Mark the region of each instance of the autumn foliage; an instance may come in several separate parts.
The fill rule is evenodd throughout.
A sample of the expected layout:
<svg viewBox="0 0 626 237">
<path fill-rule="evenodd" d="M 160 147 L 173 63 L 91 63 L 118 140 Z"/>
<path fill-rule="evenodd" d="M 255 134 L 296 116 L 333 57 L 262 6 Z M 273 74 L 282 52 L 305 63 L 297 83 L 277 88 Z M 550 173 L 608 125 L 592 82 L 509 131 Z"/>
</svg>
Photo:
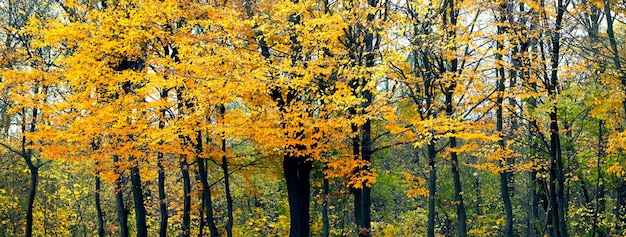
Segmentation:
<svg viewBox="0 0 626 237">
<path fill-rule="evenodd" d="M 0 1 L 0 157 L 0 174 L 7 179 L 0 181 L 0 236 L 216 236 L 580 236 L 620 236 L 626 234 L 626 138 L 626 57 L 624 45 L 624 4 L 607 0 L 498 1 L 442 0 L 392 1 L 260 0 L 202 1 L 188 0 L 60 1 Z"/>
</svg>

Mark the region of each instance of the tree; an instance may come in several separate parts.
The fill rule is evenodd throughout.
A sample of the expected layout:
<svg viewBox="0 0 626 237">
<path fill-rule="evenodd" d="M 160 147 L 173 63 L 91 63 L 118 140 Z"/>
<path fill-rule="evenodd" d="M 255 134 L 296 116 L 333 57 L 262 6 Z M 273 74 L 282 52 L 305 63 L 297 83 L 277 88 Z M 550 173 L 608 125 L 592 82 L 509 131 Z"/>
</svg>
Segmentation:
<svg viewBox="0 0 626 237">
<path fill-rule="evenodd" d="M 50 10 L 50 2 L 35 2 L 26 1 L 22 2 L 3 2 L 2 14 L 4 25 L 2 32 L 4 43 L 2 50 L 2 86 L 7 106 L 7 119 L 16 126 L 14 135 L 4 141 L 0 145 L 24 159 L 30 173 L 28 199 L 26 205 L 26 213 L 25 236 L 33 236 L 33 209 L 38 185 L 40 168 L 47 163 L 34 146 L 38 146 L 38 138 L 31 136 L 42 126 L 46 125 L 46 105 L 50 99 L 56 96 L 54 92 L 55 84 L 49 81 L 48 73 L 52 71 L 54 54 L 48 49 L 32 46 L 32 34 L 26 30 L 29 16 L 36 15 L 41 19 L 46 19 L 53 16 Z"/>
</svg>

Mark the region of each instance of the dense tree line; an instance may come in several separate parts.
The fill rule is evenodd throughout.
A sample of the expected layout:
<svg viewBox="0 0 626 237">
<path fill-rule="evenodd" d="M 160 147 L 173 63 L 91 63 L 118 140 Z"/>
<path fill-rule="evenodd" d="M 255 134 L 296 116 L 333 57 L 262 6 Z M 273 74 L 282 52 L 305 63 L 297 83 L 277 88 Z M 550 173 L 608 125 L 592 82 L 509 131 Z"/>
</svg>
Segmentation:
<svg viewBox="0 0 626 237">
<path fill-rule="evenodd" d="M 0 0 L 0 27 L 0 158 L 0 236 L 366 236 L 626 236 L 626 134 L 626 56 L 623 44 L 626 15 L 625 3 L 608 0 L 465 1 L 453 0 L 382 1 L 274 0 L 180 1 L 158 0 L 91 1 L 75 0 Z"/>
</svg>

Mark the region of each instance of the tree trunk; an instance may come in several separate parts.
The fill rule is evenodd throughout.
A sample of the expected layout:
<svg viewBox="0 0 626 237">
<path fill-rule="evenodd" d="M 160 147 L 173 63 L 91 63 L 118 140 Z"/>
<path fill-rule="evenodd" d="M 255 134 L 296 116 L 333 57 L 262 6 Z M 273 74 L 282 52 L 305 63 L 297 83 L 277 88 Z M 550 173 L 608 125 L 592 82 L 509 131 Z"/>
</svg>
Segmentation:
<svg viewBox="0 0 626 237">
<path fill-rule="evenodd" d="M 179 155 L 179 166 L 183 182 L 183 208 L 181 228 L 182 232 L 181 237 L 190 237 L 191 205 L 191 182 L 189 172 L 189 164 L 186 155 Z M 178 103 L 176 108 L 182 113 L 179 115 L 183 115 L 183 111 L 185 107 L 182 92 L 183 88 L 176 88 L 176 94 Z M 203 191 L 199 216 L 199 236 L 203 236 L 204 222 L 202 209 L 204 206 L 205 195 Z M 202 172 L 205 169 L 200 169 L 200 163 L 202 163 L 202 159 L 197 159 L 196 161 L 199 167 L 200 179 L 206 180 L 206 171 Z M 197 155 L 201 152 L 202 145 L 201 134 L 199 131 L 198 133 L 199 138 L 197 140 L 198 143 L 195 147 Z M 180 134 L 179 137 L 182 141 L 184 147 L 187 147 L 190 138 Z M 206 186 L 201 182 L 203 188 Z M 165 92 L 162 97 L 166 96 Z M 205 177 L 201 175 L 205 173 Z"/>
<path fill-rule="evenodd" d="M 455 192 L 454 195 L 455 203 L 457 211 L 458 231 L 460 237 L 467 237 L 467 219 L 466 212 L 463 201 L 463 197 L 462 184 L 460 180 L 460 170 L 458 164 L 458 158 L 457 153 L 452 151 L 450 153 L 452 174 Z M 446 3 L 446 8 L 443 12 L 443 16 L 444 24 L 447 29 L 447 36 L 451 39 L 456 39 L 456 33 L 454 29 L 457 23 L 458 10 L 456 9 L 455 0 L 448 0 Z M 452 80 L 449 86 L 446 86 L 444 91 L 445 97 L 446 114 L 449 119 L 453 119 L 454 112 L 453 95 L 456 85 L 456 81 Z M 445 68 L 440 68 L 440 72 L 444 73 L 446 72 L 451 73 L 456 76 L 457 72 L 459 69 L 458 62 L 458 58 L 455 57 L 449 60 L 449 71 Z M 457 148 L 457 142 L 456 137 L 452 136 L 450 140 L 449 148 L 453 149 Z M 456 54 L 456 48 L 453 42 L 453 46 L 450 50 Z M 457 131 L 447 131 L 454 134 Z"/>
<path fill-rule="evenodd" d="M 160 237 L 167 237 L 168 218 L 169 218 L 167 203 L 167 197 L 165 189 L 165 177 L 164 156 L 162 152 L 157 152 L 158 178 L 158 191 L 159 199 L 160 221 L 160 228 L 159 233 Z M 158 127 L 161 131 L 165 127 L 166 113 L 166 109 L 161 109 L 161 117 L 159 120 Z M 169 90 L 162 89 L 160 93 L 160 97 L 163 101 L 163 99 L 167 99 Z M 160 146 L 164 141 L 159 141 Z"/>
<path fill-rule="evenodd" d="M 159 204 L 160 216 L 160 226 L 159 235 L 162 237 L 167 237 L 168 217 L 168 210 L 167 203 L 166 199 L 167 199 L 165 188 L 165 169 L 163 165 L 163 155 L 160 151 L 157 155 L 158 171 L 158 185 Z"/>
<path fill-rule="evenodd" d="M 290 208 L 290 237 L 308 237 L 310 229 L 309 225 L 310 215 L 309 211 L 310 207 L 310 180 L 309 176 L 312 169 L 312 162 L 307 160 L 305 157 L 301 157 L 290 155 L 285 155 L 283 162 L 283 169 L 287 187 L 288 200 Z"/>
<path fill-rule="evenodd" d="M 202 197 L 205 203 L 206 221 L 209 228 L 211 237 L 218 237 L 218 231 L 214 220 L 212 202 L 210 186 L 208 182 L 207 168 L 205 166 L 205 161 L 207 160 L 201 159 L 198 155 L 197 159 L 198 167 L 198 171 L 200 176 L 202 189 Z M 197 131 L 196 144 L 196 154 L 200 154 L 202 151 L 202 133 L 199 131 Z"/>
<path fill-rule="evenodd" d="M 136 225 L 137 231 L 137 237 L 148 237 L 147 231 L 146 214 L 146 210 L 144 205 L 143 196 L 143 192 L 141 180 L 140 176 L 139 167 L 132 167 L 131 170 L 131 177 L 133 198 L 134 204 Z"/>
<path fill-rule="evenodd" d="M 555 105 L 549 114 L 550 120 L 550 145 L 549 149 L 550 161 L 550 189 L 549 193 L 551 201 L 551 215 L 553 227 L 553 235 L 557 237 L 564 237 L 568 236 L 565 218 L 566 207 L 564 192 L 564 172 L 560 142 L 560 138 L 557 111 L 558 111 Z M 547 93 L 550 98 L 554 98 L 558 93 L 558 68 L 560 56 L 560 43 L 562 18 L 565 12 L 565 7 L 562 0 L 557 0 L 557 13 L 555 21 L 555 25 L 556 29 L 552 32 L 551 73 Z"/>
<path fill-rule="evenodd" d="M 354 213 L 355 221 L 357 228 L 357 234 L 361 235 L 363 224 L 362 201 L 362 194 L 361 189 L 351 188 L 351 191 L 353 195 L 354 201 Z M 353 160 L 360 160 L 361 146 L 361 140 L 358 134 L 359 132 L 358 126 L 356 124 L 352 124 L 351 127 L 352 133 L 357 135 L 352 138 Z M 350 109 L 350 114 L 356 115 L 356 109 Z M 358 172 L 358 169 L 353 172 Z"/>
<path fill-rule="evenodd" d="M 501 139 L 498 141 L 499 148 L 503 155 L 505 154 L 506 146 L 506 139 L 503 128 L 503 107 L 505 88 L 505 71 L 503 67 L 498 65 L 504 64 L 501 52 L 505 49 L 502 40 L 497 40 L 497 45 L 498 53 L 496 53 L 496 68 L 499 78 L 497 85 L 497 90 L 498 92 L 496 100 L 496 130 Z M 505 227 L 504 236 L 509 237 L 513 237 L 513 221 L 512 206 L 509 194 L 509 175 L 507 162 L 509 157 L 503 156 L 500 166 L 502 169 L 500 172 L 500 193 L 503 200 L 505 215 Z M 500 21 L 503 25 L 506 20 L 506 5 L 500 5 L 501 12 Z M 498 35 L 504 34 L 506 31 L 505 27 L 498 26 Z"/>
<path fill-rule="evenodd" d="M 354 196 L 355 220 L 359 236 L 363 237 L 371 235 L 371 189 L 370 184 L 362 183 L 362 188 L 353 188 L 352 192 Z M 366 165 L 359 169 L 370 171 L 370 165 L 372 152 L 371 143 L 371 122 L 368 118 L 361 128 L 361 136 L 359 137 L 353 138 L 353 154 L 355 158 L 366 162 Z M 355 131 L 356 125 L 353 125 L 353 131 Z"/>
<path fill-rule="evenodd" d="M 550 124 L 550 169 L 549 167 L 550 175 L 549 194 L 551 207 L 550 209 L 550 213 L 552 221 L 552 231 L 554 237 L 567 236 L 567 235 L 564 217 L 564 181 L 563 168 L 560 145 L 560 141 L 558 123 L 558 119 L 556 111 L 557 107 L 554 107 L 552 112 L 549 113 L 551 121 Z"/>
<path fill-rule="evenodd" d="M 204 164 L 205 160 L 199 158 L 198 162 L 199 170 L 201 177 L 201 184 L 203 189 L 202 191 L 202 195 L 205 204 L 206 222 L 209 228 L 211 237 L 218 237 L 218 231 L 214 220 L 212 203 L 211 192 L 210 187 L 207 180 L 207 171 Z"/>
<path fill-rule="evenodd" d="M 101 207 L 101 201 L 100 197 L 101 187 L 100 172 L 96 170 L 95 181 L 95 206 L 97 213 L 98 234 L 99 237 L 104 237 L 105 235 L 104 220 L 104 214 Z"/>
<path fill-rule="evenodd" d="M 226 145 L 226 139 L 222 137 L 221 144 L 221 150 L 223 154 L 222 157 L 222 162 L 221 167 L 223 172 L 227 209 L 227 221 L 225 226 L 226 230 L 227 237 L 233 237 L 232 229 L 234 220 L 233 215 L 233 201 L 230 188 L 230 176 L 228 167 L 228 163 L 226 155 L 227 148 Z M 226 109 L 224 105 L 219 105 L 218 108 L 220 116 L 221 116 L 223 120 Z"/>
<path fill-rule="evenodd" d="M 362 209 L 362 222 L 361 229 L 364 231 L 359 231 L 360 236 L 365 237 L 371 235 L 371 183 L 362 185 L 362 199 L 360 208 Z M 371 171 L 371 157 L 373 153 L 372 147 L 371 130 L 371 120 L 368 116 L 362 126 L 361 143 L 361 157 L 366 164 L 363 168 L 369 174 Z M 378 42 L 374 42 L 375 38 L 375 33 L 368 29 L 364 37 L 364 45 L 365 49 L 364 60 L 365 67 L 371 68 L 375 66 L 375 51 L 378 46 Z M 361 107 L 365 110 L 371 105 L 374 99 L 373 93 L 369 90 L 363 90 L 363 98 L 364 100 Z M 367 2 L 370 7 L 377 8 L 377 0 L 368 0 Z M 367 20 L 371 23 L 375 20 L 375 15 L 370 12 L 367 16 Z M 361 85 L 364 89 L 367 83 L 365 80 Z"/>
<path fill-rule="evenodd" d="M 457 221 L 459 236 L 462 237 L 467 237 L 467 220 L 466 211 L 464 206 L 463 197 L 462 184 L 460 180 L 460 171 L 458 163 L 458 157 L 456 152 L 452 151 L 450 153 L 451 169 L 455 191 L 454 196 L 455 203 L 457 211 Z M 450 119 L 452 119 L 453 112 L 452 95 L 453 87 L 446 92 L 446 112 Z M 457 149 L 457 140 L 453 135 L 450 139 L 449 147 L 452 149 Z"/>
<path fill-rule="evenodd" d="M 191 184 L 187 159 L 186 155 L 180 155 L 179 165 L 183 182 L 183 206 L 182 221 L 181 226 L 182 232 L 181 237 L 190 237 L 190 224 L 191 202 Z"/>
<path fill-rule="evenodd" d="M 233 235 L 232 231 L 233 223 L 233 200 L 231 195 L 229 173 L 227 160 L 226 155 L 222 155 L 222 162 L 221 166 L 223 171 L 224 179 L 225 190 L 227 209 L 227 213 L 226 232 L 228 237 L 232 237 Z M 226 140 L 222 138 L 222 151 L 226 153 Z"/>
<path fill-rule="evenodd" d="M 118 176 L 115 182 L 116 186 L 116 205 L 119 223 L 120 233 L 120 237 L 129 237 L 128 226 L 128 213 L 126 209 L 124 204 L 122 184 L 123 184 L 122 173 L 123 172 L 119 172 L 117 165 L 116 168 L 116 172 Z M 119 161 L 119 157 L 117 155 L 113 155 L 113 160 L 116 165 Z"/>
<path fill-rule="evenodd" d="M 36 195 L 38 179 L 38 167 L 32 165 L 32 162 L 28 161 L 28 165 L 30 172 L 30 180 L 29 191 L 27 200 L 26 219 L 26 230 L 25 237 L 31 237 L 33 233 L 33 216 L 34 200 Z M 25 159 L 30 159 L 30 156 L 26 156 L 28 157 Z"/>
<path fill-rule="evenodd" d="M 513 227 L 512 204 L 509 196 L 508 181 L 508 168 L 506 164 L 506 160 L 501 161 L 500 182 L 500 193 L 503 200 L 505 215 L 505 230 L 504 234 L 506 237 L 510 237 L 514 236 Z M 498 108 L 496 112 L 496 129 L 501 135 L 503 131 L 502 100 L 502 96 L 498 96 L 496 104 Z M 499 142 L 499 148 L 503 153 L 506 148 L 504 135 Z M 499 87 L 502 93 L 504 92 L 503 80 L 501 80 Z"/>
</svg>

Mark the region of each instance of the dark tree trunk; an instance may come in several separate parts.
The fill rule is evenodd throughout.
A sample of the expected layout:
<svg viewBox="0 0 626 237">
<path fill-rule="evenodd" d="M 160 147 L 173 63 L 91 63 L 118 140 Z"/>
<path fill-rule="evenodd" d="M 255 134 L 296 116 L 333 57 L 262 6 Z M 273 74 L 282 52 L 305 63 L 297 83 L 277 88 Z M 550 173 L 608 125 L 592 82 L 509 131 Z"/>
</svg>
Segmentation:
<svg viewBox="0 0 626 237">
<path fill-rule="evenodd" d="M 450 153 L 452 173 L 455 192 L 454 196 L 457 213 L 457 218 L 458 232 L 460 237 L 467 237 L 467 218 L 463 200 L 462 184 L 460 180 L 460 170 L 458 164 L 458 158 L 457 153 L 452 151 Z M 456 7 L 454 0 L 447 0 L 445 4 L 446 8 L 443 12 L 443 16 L 444 24 L 447 29 L 447 34 L 450 39 L 456 38 L 456 33 L 454 29 L 457 24 L 458 9 Z M 448 86 L 446 86 L 444 91 L 445 97 L 446 114 L 451 120 L 454 113 L 453 94 L 456 87 L 456 81 L 452 80 Z M 450 73 L 457 74 L 459 69 L 457 58 L 452 58 L 449 62 L 449 70 L 443 66 L 439 70 L 443 73 Z M 450 139 L 449 147 L 453 149 L 457 148 L 457 140 L 453 135 Z M 453 46 L 450 50 L 455 53 L 457 48 Z M 449 131 L 448 132 L 454 133 L 457 131 Z"/>
<path fill-rule="evenodd" d="M 228 167 L 228 163 L 226 155 L 227 148 L 226 145 L 226 139 L 222 137 L 221 144 L 221 150 L 223 153 L 222 158 L 222 162 L 221 167 L 223 172 L 224 178 L 225 194 L 226 198 L 227 210 L 227 221 L 225 226 L 226 230 L 227 237 L 233 237 L 232 229 L 234 220 L 233 215 L 233 201 L 230 188 L 230 176 Z M 226 107 L 223 105 L 219 105 L 218 108 L 220 116 L 224 119 L 224 115 L 226 111 Z"/>
<path fill-rule="evenodd" d="M 289 155 L 285 155 L 283 162 L 283 169 L 287 187 L 288 200 L 290 207 L 290 237 L 308 237 L 310 229 L 309 225 L 310 215 L 309 211 L 310 207 L 310 178 L 309 176 L 312 169 L 312 162 L 303 157 Z"/>
<path fill-rule="evenodd" d="M 182 221 L 181 226 L 182 232 L 181 237 L 190 237 L 190 224 L 191 202 L 191 184 L 187 159 L 186 155 L 180 155 L 179 165 L 183 182 L 183 206 Z"/>
<path fill-rule="evenodd" d="M 427 233 L 428 237 L 435 237 L 435 220 L 436 208 L 435 204 L 436 200 L 436 182 L 437 176 L 436 171 L 437 173 L 436 160 L 436 152 L 435 148 L 434 141 L 431 141 L 427 146 L 428 159 L 430 170 L 429 169 L 430 175 L 428 183 L 429 191 L 428 210 L 428 214 Z"/>
<path fill-rule="evenodd" d="M 370 184 L 362 183 L 360 188 L 352 188 L 352 192 L 354 197 L 355 219 L 359 236 L 370 236 L 371 228 L 371 189 Z M 370 167 L 369 162 L 371 162 L 372 149 L 371 144 L 371 123 L 369 119 L 362 125 L 361 131 L 361 135 L 353 138 L 353 155 L 356 159 L 360 159 L 366 162 L 368 164 L 360 169 L 369 171 Z M 353 132 L 358 131 L 357 125 L 352 125 Z M 358 172 L 361 170 L 357 170 L 354 172 Z"/>
<path fill-rule="evenodd" d="M 500 193 L 503 200 L 505 215 L 505 230 L 504 234 L 506 237 L 510 237 L 514 236 L 513 225 L 513 217 L 511 200 L 510 199 L 508 185 L 509 185 L 508 172 L 507 173 L 508 168 L 506 165 L 505 159 L 501 164 L 502 170 L 500 173 Z M 502 98 L 500 95 L 497 100 L 498 105 L 497 116 L 496 129 L 501 135 L 503 130 L 502 126 L 503 122 L 502 111 Z M 505 140 L 503 136 L 499 142 L 499 146 L 502 152 L 506 149 Z M 504 88 L 502 85 L 501 87 L 502 91 Z M 503 83 L 503 81 L 500 82 Z"/>
<path fill-rule="evenodd" d="M 169 218 L 167 203 L 167 197 L 165 189 L 165 168 L 163 164 L 165 162 L 163 153 L 158 151 L 157 155 L 158 175 L 158 191 L 159 199 L 160 221 L 160 226 L 159 235 L 162 237 L 167 237 L 168 218 Z M 165 126 L 166 114 L 166 110 L 161 108 L 161 118 L 159 119 L 158 128 L 162 130 Z M 163 89 L 160 93 L 160 97 L 163 101 L 163 99 L 167 99 L 169 90 Z M 159 140 L 159 144 L 163 144 L 163 142 Z"/>
<path fill-rule="evenodd" d="M 504 233 L 506 237 L 510 237 L 514 236 L 513 223 L 513 217 L 511 201 L 509 196 L 507 172 L 504 169 L 500 174 L 500 188 L 501 196 L 503 200 L 505 215 L 505 231 Z"/>
<path fill-rule="evenodd" d="M 455 189 L 454 197 L 457 213 L 457 221 L 459 236 L 462 237 L 467 237 L 467 220 L 466 211 L 464 205 L 463 197 L 462 184 L 460 178 L 460 171 L 458 163 L 458 157 L 455 151 L 450 152 L 451 170 L 453 178 L 454 189 Z M 446 93 L 446 111 L 448 116 L 451 117 L 453 114 L 452 93 L 454 86 L 452 86 Z M 457 149 L 457 140 L 453 135 L 450 139 L 449 147 L 452 149 Z"/>
<path fill-rule="evenodd" d="M 503 122 L 504 124 L 503 112 L 503 108 L 505 88 L 505 79 L 506 77 L 504 67 L 498 65 L 503 62 L 503 57 L 500 52 L 504 50 L 504 46 L 502 40 L 497 40 L 497 48 L 499 52 L 496 55 L 496 67 L 499 78 L 497 85 L 498 94 L 496 100 L 496 131 L 499 133 L 500 139 L 498 143 L 500 151 L 504 153 L 506 149 L 506 138 L 504 135 Z M 513 237 L 513 221 L 512 206 L 509 194 L 509 175 L 507 162 L 509 157 L 504 157 L 504 159 L 499 166 L 503 169 L 500 172 L 500 192 L 503 202 L 505 214 L 505 227 L 504 236 L 509 237 Z M 501 11 L 500 22 L 502 23 L 506 22 L 506 5 L 503 4 L 499 6 Z M 498 34 L 501 35 L 505 33 L 506 29 L 500 26 L 498 28 Z"/>
<path fill-rule="evenodd" d="M 183 181 L 183 206 L 182 221 L 181 226 L 182 232 L 181 237 L 190 237 L 191 207 L 191 182 L 189 172 L 189 164 L 186 155 L 179 155 L 179 166 L 181 173 Z M 202 204 L 200 207 L 199 220 L 199 236 L 202 236 L 204 227 L 204 223 L 203 214 L 202 208 L 204 207 L 204 192 L 202 198 Z M 182 88 L 176 89 L 178 103 L 177 106 L 178 110 L 183 111 L 184 109 L 184 101 L 182 93 Z M 182 135 L 178 136 L 182 140 L 183 146 L 187 147 L 189 143 L 189 138 Z M 196 153 L 200 154 L 201 150 L 201 144 L 196 144 Z M 200 164 L 203 160 L 197 159 L 197 163 Z M 198 143 L 201 143 L 201 138 L 199 138 Z M 201 135 L 198 131 L 199 137 Z M 162 97 L 166 96 L 165 93 Z M 163 112 L 163 116 L 165 115 Z"/>
<path fill-rule="evenodd" d="M 123 237 L 127 237 L 129 236 L 128 229 L 128 213 L 125 207 L 123 198 L 123 194 L 121 188 L 121 181 L 118 177 L 117 185 L 116 196 L 116 204 L 118 216 L 118 219 L 120 224 L 119 229 L 120 227 L 120 236 Z"/>
<path fill-rule="evenodd" d="M 370 236 L 371 232 L 371 183 L 362 185 L 361 206 L 360 205 L 362 216 L 362 221 L 361 225 L 357 224 L 359 227 L 359 235 L 363 237 Z M 371 130 L 371 119 L 366 117 L 366 120 L 362 126 L 361 143 L 361 157 L 366 164 L 363 168 L 369 174 L 371 171 L 370 164 L 371 166 L 371 157 L 373 153 L 372 147 Z M 377 50 L 378 42 L 375 42 L 375 34 L 368 29 L 364 37 L 365 56 L 364 61 L 366 67 L 375 67 L 375 50 Z M 364 101 L 361 106 L 364 110 L 372 104 L 374 97 L 373 93 L 369 90 L 363 90 L 363 97 Z M 377 7 L 377 0 L 368 0 L 367 2 L 370 7 Z M 374 14 L 368 13 L 367 18 L 368 22 L 372 22 L 376 19 Z M 367 82 L 364 81 L 361 85 L 364 89 Z"/>
<path fill-rule="evenodd" d="M 362 198 L 362 194 L 361 189 L 351 188 L 351 191 L 353 195 L 354 201 L 354 210 L 355 222 L 357 226 L 357 233 L 360 235 L 363 230 L 361 228 L 363 227 Z M 358 134 L 359 132 L 358 126 L 352 123 L 351 128 L 353 134 L 357 134 L 352 138 L 353 159 L 358 160 L 360 159 L 361 147 L 361 140 Z M 356 113 L 356 109 L 350 109 L 350 114 L 355 115 Z M 358 169 L 353 172 L 358 172 Z"/>
<path fill-rule="evenodd" d="M 552 226 L 552 234 L 556 237 L 566 236 L 568 232 L 564 232 L 565 228 L 564 213 L 564 194 L 563 189 L 564 185 L 563 178 L 563 171 L 561 155 L 560 142 L 558 127 L 558 119 L 556 111 L 552 111 L 550 114 L 551 123 L 550 121 L 550 166 L 549 170 L 550 174 L 549 194 L 550 202 L 550 215 Z M 556 110 L 556 108 L 552 109 Z"/>
<path fill-rule="evenodd" d="M 97 213 L 98 235 L 100 237 L 104 237 L 105 235 L 104 220 L 104 214 L 101 207 L 101 201 L 100 197 L 101 187 L 100 172 L 96 170 L 95 181 L 95 206 Z"/>
<path fill-rule="evenodd" d="M 128 226 L 128 213 L 125 206 L 123 196 L 123 190 L 122 185 L 123 183 L 122 174 L 119 170 L 115 172 L 119 175 L 118 176 L 115 182 L 116 186 L 116 206 L 119 223 L 120 233 L 120 237 L 129 237 Z M 118 163 L 120 158 L 116 155 L 114 155 L 113 158 L 114 163 Z M 116 168 L 117 170 L 117 165 Z"/>
<path fill-rule="evenodd" d="M 165 188 L 165 169 L 163 165 L 163 155 L 160 151 L 157 155 L 158 163 L 158 186 L 159 204 L 160 216 L 160 226 L 159 235 L 162 237 L 167 237 L 168 215 L 167 198 Z"/>
<path fill-rule="evenodd" d="M 546 225 L 550 225 L 550 219 L 546 215 L 548 211 L 547 185 L 544 178 L 538 176 L 539 172 L 533 168 L 532 170 L 528 172 L 528 178 L 530 181 L 530 202 L 532 211 L 529 216 L 528 214 L 527 227 L 529 237 L 540 236 L 544 236 L 546 231 Z M 528 131 L 528 139 L 531 144 L 529 151 L 529 156 L 534 167 L 545 167 L 538 163 L 537 154 L 540 150 L 538 138 L 543 136 L 538 130 L 537 121 L 529 117 L 530 127 Z M 528 110 L 533 111 L 538 107 L 536 98 L 530 98 L 528 105 Z M 537 91 L 538 87 L 537 83 L 531 81 L 530 87 L 533 91 Z M 545 172 L 545 169 L 541 168 L 540 172 Z M 525 74 L 524 78 L 528 78 L 528 74 Z"/>
<path fill-rule="evenodd" d="M 557 109 L 554 105 L 549 115 L 550 119 L 550 145 L 549 149 L 550 161 L 550 188 L 549 193 L 551 204 L 550 214 L 552 219 L 552 232 L 554 237 L 564 237 L 568 236 L 566 223 L 565 222 L 566 203 L 564 192 L 564 172 L 560 142 L 560 135 L 558 122 Z M 558 68 L 560 56 L 560 49 L 561 25 L 563 16 L 566 10 L 562 0 L 557 0 L 557 13 L 555 21 L 556 29 L 552 32 L 551 39 L 552 43 L 551 62 L 551 72 L 550 79 L 547 90 L 548 96 L 552 98 L 558 94 Z"/>
<path fill-rule="evenodd" d="M 132 167 L 131 170 L 131 177 L 133 198 L 134 204 L 136 225 L 137 231 L 137 237 L 147 237 L 148 235 L 147 231 L 146 214 L 146 210 L 144 205 L 143 196 L 143 190 L 140 176 L 139 167 Z"/>
<path fill-rule="evenodd" d="M 38 167 L 34 166 L 29 160 L 28 165 L 30 172 L 30 182 L 28 196 L 27 200 L 26 219 L 26 230 L 25 237 L 32 237 L 33 225 L 33 214 L 34 202 L 36 194 L 37 189 L 38 177 Z M 30 159 L 29 155 L 26 159 Z"/>
<path fill-rule="evenodd" d="M 207 180 L 207 171 L 203 159 L 199 159 L 198 162 L 199 170 L 201 177 L 201 184 L 203 188 L 202 192 L 202 196 L 205 204 L 206 221 L 204 222 L 208 225 L 210 232 L 210 237 L 218 237 L 218 231 L 214 220 L 212 203 L 211 192 L 210 187 Z"/>
<path fill-rule="evenodd" d="M 227 213 L 226 232 L 228 237 L 232 237 L 233 235 L 232 230 L 234 217 L 233 219 L 233 200 L 231 195 L 230 184 L 228 165 L 227 159 L 224 154 L 222 157 L 222 163 L 221 165 L 224 177 L 225 192 L 226 198 L 227 209 Z M 222 138 L 222 151 L 226 153 L 226 140 Z"/>
<path fill-rule="evenodd" d="M 210 186 L 208 182 L 207 167 L 206 169 L 205 162 L 206 160 L 202 159 L 198 156 L 197 162 L 198 164 L 198 171 L 200 176 L 202 189 L 202 197 L 205 204 L 206 222 L 209 228 L 211 237 L 218 237 L 218 231 L 214 220 L 212 202 Z M 202 133 L 198 130 L 196 140 L 196 153 L 199 154 L 202 152 Z"/>
<path fill-rule="evenodd" d="M 27 199 L 26 214 L 26 229 L 25 236 L 30 237 L 32 236 L 33 228 L 33 217 L 34 201 L 36 196 L 38 180 L 38 173 L 40 166 L 34 164 L 33 161 L 32 152 L 30 149 L 26 149 L 27 143 L 26 135 L 22 135 L 21 139 L 21 148 L 22 150 L 21 155 L 24 159 L 30 172 L 30 182 L 28 195 Z M 35 132 L 35 126 L 38 115 L 38 109 L 33 109 L 32 116 L 32 120 L 30 125 L 28 129 L 31 133 Z M 21 126 L 22 126 L 22 131 L 26 131 L 26 124 L 24 121 Z M 24 108 L 22 111 L 25 114 Z M 38 87 L 36 94 L 39 90 Z"/>
</svg>

